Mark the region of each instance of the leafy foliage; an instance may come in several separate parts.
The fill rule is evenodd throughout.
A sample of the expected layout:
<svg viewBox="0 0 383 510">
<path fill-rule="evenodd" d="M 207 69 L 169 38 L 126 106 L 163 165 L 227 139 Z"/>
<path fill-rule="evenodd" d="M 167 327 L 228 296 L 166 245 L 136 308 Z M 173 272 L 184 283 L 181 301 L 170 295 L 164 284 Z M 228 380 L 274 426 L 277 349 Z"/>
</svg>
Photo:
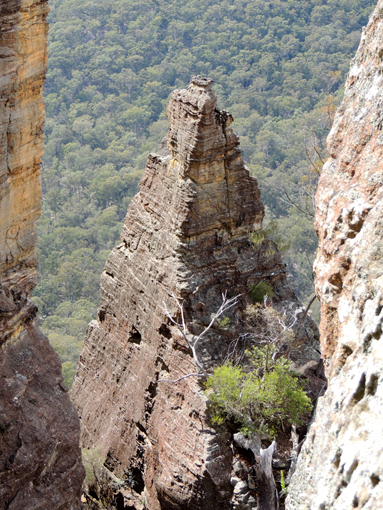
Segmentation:
<svg viewBox="0 0 383 510">
<path fill-rule="evenodd" d="M 265 282 L 260 282 L 251 286 L 250 287 L 249 292 L 249 296 L 253 302 L 254 303 L 261 303 L 264 301 L 265 297 L 272 297 L 273 294 L 271 285 Z"/>
<path fill-rule="evenodd" d="M 247 336 L 251 346 L 245 353 L 245 359 L 238 358 L 236 352 L 232 359 L 236 359 L 236 364 L 230 359 L 222 366 L 215 369 L 213 375 L 206 381 L 207 393 L 213 422 L 220 424 L 227 419 L 236 422 L 244 433 L 254 431 L 272 437 L 277 429 L 285 423 L 299 424 L 301 416 L 312 409 L 311 401 L 303 390 L 303 383 L 289 370 L 290 361 L 279 355 L 285 345 L 294 341 L 294 333 L 292 329 L 295 319 L 279 312 L 271 307 L 265 299 L 263 304 L 257 303 L 247 307 L 245 317 L 249 332 Z"/>
<path fill-rule="evenodd" d="M 325 140 L 334 112 L 342 94 L 341 86 L 360 38 L 360 32 L 375 4 L 373 0 L 178 0 L 50 0 L 49 66 L 45 92 L 46 112 L 46 149 L 43 164 L 43 211 L 38 227 L 41 282 L 36 289 L 42 323 L 55 316 L 44 328 L 74 351 L 83 337 L 84 327 L 73 321 L 61 321 L 60 305 L 66 301 L 75 309 L 83 299 L 97 306 L 99 299 L 99 278 L 110 250 L 117 241 L 128 204 L 134 195 L 149 152 L 156 149 L 168 129 L 164 111 L 173 88 L 187 86 L 191 74 L 208 75 L 214 79 L 220 107 L 230 110 L 236 120 L 233 127 L 240 136 L 243 155 L 252 174 L 258 178 L 267 208 L 267 221 L 277 221 L 282 237 L 291 247 L 286 259 L 295 289 L 306 301 L 312 292 L 311 264 L 315 254 L 316 240 L 311 218 L 303 216 L 291 203 L 284 202 L 276 188 L 282 186 L 297 204 L 308 205 L 325 152 Z"/>
<path fill-rule="evenodd" d="M 227 316 L 223 316 L 222 320 L 218 319 L 216 321 L 219 328 L 225 329 L 231 326 L 231 321 L 229 317 Z"/>
<path fill-rule="evenodd" d="M 82 461 L 86 471 L 85 482 L 88 486 L 92 484 L 96 481 L 97 477 L 97 472 L 103 469 L 104 457 L 101 452 L 100 448 L 94 448 L 88 449 L 84 448 L 81 450 L 82 454 Z"/>
<path fill-rule="evenodd" d="M 271 437 L 275 434 L 275 430 L 284 423 L 299 424 L 301 416 L 312 409 L 310 398 L 303 391 L 301 381 L 290 372 L 288 361 L 283 358 L 276 360 L 271 359 L 268 371 L 265 367 L 266 347 L 258 347 L 250 353 L 252 371 L 245 371 L 244 367 L 234 365 L 229 362 L 214 370 L 214 375 L 209 378 L 206 383 L 207 391 L 213 422 L 220 424 L 227 419 L 235 420 L 241 427 L 243 432 L 248 432 L 253 430 Z"/>
<path fill-rule="evenodd" d="M 277 247 L 279 252 L 285 254 L 289 250 L 291 246 L 284 235 L 280 231 L 279 225 L 277 220 L 267 221 L 267 224 L 263 226 L 262 230 L 255 231 L 249 233 L 249 238 L 254 248 L 259 247 L 263 244 L 266 245 L 266 249 L 272 254 L 276 251 L 275 247 Z"/>
<path fill-rule="evenodd" d="M 284 477 L 284 474 L 282 470 L 280 472 L 280 481 L 281 489 L 284 495 L 287 495 L 288 492 L 287 489 Z"/>
</svg>

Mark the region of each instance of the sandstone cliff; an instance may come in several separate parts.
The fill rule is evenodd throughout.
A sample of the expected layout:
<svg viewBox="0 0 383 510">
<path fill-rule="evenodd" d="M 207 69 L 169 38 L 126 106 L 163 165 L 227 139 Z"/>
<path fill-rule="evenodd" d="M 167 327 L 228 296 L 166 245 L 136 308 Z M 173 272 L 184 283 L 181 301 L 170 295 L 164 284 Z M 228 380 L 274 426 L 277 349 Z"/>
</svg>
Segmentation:
<svg viewBox="0 0 383 510">
<path fill-rule="evenodd" d="M 249 241 L 249 232 L 260 229 L 263 217 L 263 206 L 256 180 L 250 177 L 242 161 L 237 138 L 230 128 L 231 114 L 216 109 L 216 99 L 209 79 L 194 77 L 188 89 L 173 91 L 167 111 L 170 126 L 166 147 L 149 157 L 138 195 L 131 202 L 121 237 L 122 243 L 112 251 L 101 279 L 101 301 L 97 320 L 90 323 L 71 394 L 81 418 L 83 447 L 99 449 L 108 469 L 141 494 L 150 509 L 231 509 L 233 489 L 230 484 L 232 457 L 232 437 L 226 430 L 213 428 L 209 422 L 203 388 L 194 376 L 175 383 L 169 382 L 196 370 L 188 345 L 166 316 L 164 302 L 172 317 L 180 317 L 172 295 L 182 300 L 190 339 L 206 327 L 221 304 L 223 292 L 228 291 L 230 296 L 241 295 L 238 306 L 227 313 L 231 326 L 226 329 L 216 327 L 209 331 L 201 345 L 199 356 L 205 368 L 209 369 L 223 361 L 230 343 L 240 333 L 249 285 L 264 280 L 273 284 L 275 305 L 296 310 L 299 304 L 286 279 L 285 268 L 277 251 L 255 246 Z M 307 320 L 302 338 L 307 343 L 300 350 L 301 361 L 318 358 L 314 325 Z M 122 487 L 117 499 L 129 508 L 131 491 Z"/>
<path fill-rule="evenodd" d="M 62 379 L 60 361 L 44 336 L 39 332 L 35 319 L 37 309 L 28 298 L 37 281 L 36 222 L 40 214 L 41 199 L 40 166 L 43 149 L 43 130 L 44 108 L 42 93 L 47 61 L 47 2 L 40 0 L 0 0 L 0 248 L 0 508 L 14 510 L 59 508 L 78 509 L 83 470 L 78 443 L 79 439 L 79 422 Z"/>
<path fill-rule="evenodd" d="M 381 337 L 383 314 L 383 145 L 382 119 L 383 91 L 382 63 L 383 55 L 383 1 L 380 0 L 363 35 L 359 49 L 352 64 L 346 87 L 345 96 L 328 139 L 329 157 L 320 180 L 317 196 L 316 228 L 319 238 L 319 251 L 315 265 L 317 294 L 320 298 L 322 311 L 321 334 L 322 351 L 329 380 L 328 392 L 320 400 L 315 419 L 299 459 L 298 469 L 290 487 L 287 508 L 301 510 L 362 508 L 366 510 L 382 508 L 383 496 L 383 346 Z"/>
</svg>

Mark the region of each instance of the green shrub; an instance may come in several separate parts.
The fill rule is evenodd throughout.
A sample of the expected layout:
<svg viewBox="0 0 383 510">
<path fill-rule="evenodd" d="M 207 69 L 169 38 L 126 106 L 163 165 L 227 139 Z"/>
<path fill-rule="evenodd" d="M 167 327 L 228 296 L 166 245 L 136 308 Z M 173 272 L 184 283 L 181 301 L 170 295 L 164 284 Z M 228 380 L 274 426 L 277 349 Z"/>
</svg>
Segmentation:
<svg viewBox="0 0 383 510">
<path fill-rule="evenodd" d="M 82 448 L 82 461 L 86 471 L 85 482 L 89 485 L 95 482 L 96 478 L 96 472 L 103 469 L 104 458 L 99 448 L 94 448 L 90 449 Z"/>
<path fill-rule="evenodd" d="M 280 482 L 282 491 L 286 496 L 288 492 L 287 489 L 284 477 L 284 474 L 282 470 L 280 472 Z"/>
<path fill-rule="evenodd" d="M 253 303 L 263 303 L 265 297 L 271 298 L 273 294 L 273 293 L 271 285 L 265 282 L 259 282 L 259 283 L 252 285 L 249 286 L 249 296 Z"/>
<path fill-rule="evenodd" d="M 267 256 L 270 256 L 278 250 L 281 253 L 286 253 L 290 248 L 290 243 L 286 239 L 281 233 L 279 228 L 278 221 L 274 220 L 270 220 L 261 230 L 255 231 L 249 233 L 249 238 L 254 248 L 260 247 L 262 245 L 265 247 Z"/>
<path fill-rule="evenodd" d="M 231 323 L 231 321 L 229 317 L 225 316 L 221 319 L 217 319 L 217 321 L 216 321 L 219 328 L 224 329 L 230 327 Z"/>
<path fill-rule="evenodd" d="M 277 429 L 281 427 L 283 423 L 293 424 L 301 424 L 301 416 L 312 409 L 311 401 L 302 388 L 302 383 L 289 369 L 289 362 L 283 358 L 269 362 L 269 369 L 265 370 L 266 347 L 258 347 L 250 352 L 251 370 L 247 372 L 243 366 L 235 366 L 229 362 L 214 370 L 214 375 L 208 378 L 206 384 L 208 400 L 213 422 L 219 424 L 227 420 L 235 421 L 244 433 L 254 431 L 272 437 Z"/>
</svg>

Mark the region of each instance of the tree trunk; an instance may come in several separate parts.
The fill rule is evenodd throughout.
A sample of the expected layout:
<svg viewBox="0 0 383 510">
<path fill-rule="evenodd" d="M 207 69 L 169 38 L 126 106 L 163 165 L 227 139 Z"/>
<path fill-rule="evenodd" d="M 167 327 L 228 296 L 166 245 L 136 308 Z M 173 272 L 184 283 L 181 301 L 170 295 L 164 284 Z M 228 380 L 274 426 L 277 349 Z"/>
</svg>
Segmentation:
<svg viewBox="0 0 383 510">
<path fill-rule="evenodd" d="M 256 470 L 258 481 L 258 510 L 278 510 L 279 506 L 279 498 L 272 470 L 272 459 L 276 446 L 276 442 L 275 441 L 266 449 L 260 449 L 258 458 L 256 456 Z"/>
<path fill-rule="evenodd" d="M 261 449 L 261 442 L 259 437 L 257 434 L 253 434 L 250 438 L 246 438 L 241 432 L 234 435 L 234 441 L 242 448 L 252 451 L 255 459 L 255 466 L 258 482 L 258 491 L 257 495 L 258 501 L 258 510 L 279 510 L 279 498 L 272 470 L 272 460 L 273 454 L 276 448 L 276 444 L 275 440 L 267 449 Z"/>
</svg>

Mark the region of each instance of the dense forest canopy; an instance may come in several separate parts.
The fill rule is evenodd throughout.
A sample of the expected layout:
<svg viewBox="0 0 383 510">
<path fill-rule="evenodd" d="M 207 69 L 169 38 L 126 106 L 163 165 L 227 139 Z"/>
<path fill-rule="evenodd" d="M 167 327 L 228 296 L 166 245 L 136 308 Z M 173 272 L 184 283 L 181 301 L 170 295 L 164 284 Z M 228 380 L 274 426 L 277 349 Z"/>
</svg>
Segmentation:
<svg viewBox="0 0 383 510">
<path fill-rule="evenodd" d="M 73 375 L 87 324 L 95 315 L 99 298 L 99 278 L 110 250 L 117 241 L 129 202 L 137 191 L 137 183 L 144 169 L 148 153 L 156 150 L 167 131 L 165 110 L 172 89 L 186 87 L 193 73 L 213 77 L 220 107 L 229 110 L 235 118 L 234 129 L 240 138 L 244 158 L 252 174 L 258 178 L 272 231 L 290 247 L 285 255 L 293 286 L 306 303 L 313 293 L 311 274 L 316 247 L 316 239 L 310 214 L 316 181 L 326 155 L 325 141 L 351 60 L 360 40 L 361 31 L 374 7 L 375 0 L 187 0 L 50 0 L 49 67 L 45 90 L 46 112 L 46 149 L 43 165 L 43 213 L 39 225 L 39 257 L 41 277 L 34 299 L 38 305 L 43 329 L 61 356 L 67 380 Z M 289 203 L 288 197 L 309 212 L 305 215 Z"/>
</svg>

